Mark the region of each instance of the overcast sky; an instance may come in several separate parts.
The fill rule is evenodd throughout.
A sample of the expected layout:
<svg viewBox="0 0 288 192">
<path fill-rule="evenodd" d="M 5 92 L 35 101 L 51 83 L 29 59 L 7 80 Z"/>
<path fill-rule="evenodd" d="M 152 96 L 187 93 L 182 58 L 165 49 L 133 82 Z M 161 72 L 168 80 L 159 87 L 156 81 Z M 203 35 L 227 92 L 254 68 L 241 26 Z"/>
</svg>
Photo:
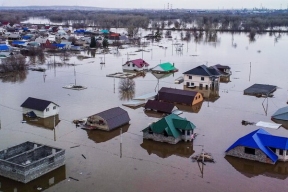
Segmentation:
<svg viewBox="0 0 288 192">
<path fill-rule="evenodd" d="M 164 9 L 164 5 L 167 10 L 168 4 L 169 2 L 169 8 L 172 4 L 173 9 L 179 8 L 194 9 L 217 9 L 248 8 L 252 8 L 256 7 L 259 8 L 262 6 L 266 8 L 277 9 L 286 9 L 288 5 L 288 0 L 169 0 L 171 1 L 163 0 L 0 0 L 1 6 L 24 6 L 39 5 L 43 6 L 52 5 L 59 5 L 82 6 L 88 6 L 108 8 L 145 8 Z"/>
</svg>

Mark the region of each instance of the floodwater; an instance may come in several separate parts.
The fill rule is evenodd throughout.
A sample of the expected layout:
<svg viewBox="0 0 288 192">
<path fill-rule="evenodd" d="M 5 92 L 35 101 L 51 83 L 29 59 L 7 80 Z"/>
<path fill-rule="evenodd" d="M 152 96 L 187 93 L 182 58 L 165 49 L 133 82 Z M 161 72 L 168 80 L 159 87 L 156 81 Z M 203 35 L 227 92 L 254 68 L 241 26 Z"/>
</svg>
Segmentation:
<svg viewBox="0 0 288 192">
<path fill-rule="evenodd" d="M 1 119 L 0 140 L 0 150 L 4 149 L 28 140 L 66 149 L 66 163 L 65 168 L 59 169 L 43 178 L 38 179 L 24 186 L 0 177 L 0 191 L 31 191 L 35 190 L 58 191 L 144 191 L 240 191 L 286 191 L 287 187 L 288 163 L 278 163 L 274 165 L 268 165 L 229 157 L 225 157 L 224 151 L 235 141 L 240 137 L 258 128 L 253 125 L 243 126 L 240 121 L 245 120 L 252 122 L 270 121 L 270 117 L 278 108 L 286 106 L 287 96 L 287 77 L 288 65 L 287 42 L 288 38 L 287 34 L 283 34 L 277 43 L 274 35 L 265 34 L 256 36 L 256 41 L 250 42 L 246 34 L 238 34 L 218 33 L 216 42 L 182 42 L 178 40 L 183 46 L 182 51 L 176 52 L 175 47 L 176 39 L 172 41 L 164 38 L 161 42 L 153 42 L 144 49 L 150 52 L 135 52 L 140 47 L 132 47 L 125 49 L 120 49 L 120 54 L 96 54 L 92 58 L 90 53 L 84 52 L 80 53 L 91 58 L 71 56 L 70 60 L 64 61 L 77 66 L 67 65 L 48 67 L 46 72 L 29 71 L 23 78 L 0 79 L 0 115 Z M 207 99 L 200 105 L 190 109 L 184 107 L 182 116 L 193 122 L 198 128 L 194 131 L 199 134 L 194 142 L 180 143 L 174 146 L 167 144 L 143 140 L 141 131 L 150 123 L 158 120 L 157 115 L 144 113 L 143 108 L 132 109 L 121 105 L 127 97 L 122 95 L 118 88 L 120 79 L 106 77 L 107 74 L 122 71 L 122 63 L 127 60 L 127 52 L 129 59 L 143 58 L 152 67 L 162 62 L 172 62 L 180 71 L 158 80 L 151 74 L 135 78 L 135 96 L 152 92 L 162 87 L 183 88 L 183 84 L 174 84 L 174 80 L 181 76 L 183 72 L 202 64 L 212 65 L 216 64 L 229 65 L 232 70 L 231 83 L 221 83 L 219 91 L 213 94 L 213 99 Z M 119 106 L 128 111 L 131 119 L 130 124 L 122 128 L 122 137 L 118 128 L 110 133 L 99 131 L 87 131 L 76 127 L 71 121 L 82 118 L 116 106 Z M 35 123 L 21 123 L 23 118 L 20 106 L 28 97 L 32 97 L 50 100 L 60 105 L 59 122 L 55 130 L 51 129 L 51 122 L 42 125 Z M 268 109 L 265 101 L 264 109 L 262 105 L 264 98 L 243 95 L 243 90 L 255 83 L 262 83 L 279 86 L 273 97 L 268 99 Z M 192 162 L 190 157 L 201 153 L 202 147 L 214 157 L 217 163 L 206 163 L 202 172 L 196 162 Z M 89 87 L 81 91 L 65 89 L 61 87 L 76 81 L 81 85 Z M 277 130 L 265 129 L 272 134 L 288 137 L 288 130 L 282 127 Z M 173 32 L 172 37 L 179 39 L 180 32 Z M 61 62 L 60 58 L 56 57 L 56 63 Z M 47 60 L 55 60 L 52 55 Z M 99 63 L 105 60 L 105 66 Z M 251 74 L 249 79 L 250 67 L 251 62 Z M 74 75 L 74 68 L 76 72 L 76 79 Z M 151 31 L 142 31 L 143 34 Z M 122 147 L 119 146 L 122 139 Z"/>
</svg>

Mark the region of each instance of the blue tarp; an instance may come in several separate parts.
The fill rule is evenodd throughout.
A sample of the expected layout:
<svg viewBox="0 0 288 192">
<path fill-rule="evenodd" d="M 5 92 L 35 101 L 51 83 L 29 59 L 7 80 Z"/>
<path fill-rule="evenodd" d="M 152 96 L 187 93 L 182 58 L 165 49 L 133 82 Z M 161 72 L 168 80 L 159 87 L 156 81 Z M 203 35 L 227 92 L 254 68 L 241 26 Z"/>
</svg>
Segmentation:
<svg viewBox="0 0 288 192">
<path fill-rule="evenodd" d="M 12 44 L 16 45 L 20 45 L 25 44 L 25 42 L 23 41 L 14 40 L 16 41 L 12 41 Z"/>
<path fill-rule="evenodd" d="M 65 44 L 51 44 L 54 46 L 58 48 L 63 48 L 67 45 Z"/>
<path fill-rule="evenodd" d="M 78 29 L 73 32 L 75 33 L 85 33 L 85 30 L 83 29 Z"/>
<path fill-rule="evenodd" d="M 0 51 L 8 51 L 9 49 L 9 47 L 5 44 L 0 44 Z"/>
<path fill-rule="evenodd" d="M 33 36 L 26 35 L 25 34 L 22 38 L 26 40 L 32 39 L 30 38 Z"/>
</svg>

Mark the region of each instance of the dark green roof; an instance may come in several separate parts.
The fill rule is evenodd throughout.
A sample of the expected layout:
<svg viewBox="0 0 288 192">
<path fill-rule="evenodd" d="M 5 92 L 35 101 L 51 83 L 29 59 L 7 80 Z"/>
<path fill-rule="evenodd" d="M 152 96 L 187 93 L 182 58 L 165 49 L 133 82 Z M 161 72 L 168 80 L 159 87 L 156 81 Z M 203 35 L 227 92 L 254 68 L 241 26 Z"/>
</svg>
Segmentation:
<svg viewBox="0 0 288 192">
<path fill-rule="evenodd" d="M 181 136 L 181 130 L 191 130 L 196 128 L 196 126 L 192 123 L 184 118 L 180 117 L 179 116 L 174 114 L 171 114 L 167 116 L 156 122 L 152 124 L 148 127 L 143 130 L 144 132 L 150 127 L 154 133 L 161 134 L 163 134 L 165 130 L 169 136 L 173 136 L 175 138 L 179 138 L 177 137 Z"/>
</svg>

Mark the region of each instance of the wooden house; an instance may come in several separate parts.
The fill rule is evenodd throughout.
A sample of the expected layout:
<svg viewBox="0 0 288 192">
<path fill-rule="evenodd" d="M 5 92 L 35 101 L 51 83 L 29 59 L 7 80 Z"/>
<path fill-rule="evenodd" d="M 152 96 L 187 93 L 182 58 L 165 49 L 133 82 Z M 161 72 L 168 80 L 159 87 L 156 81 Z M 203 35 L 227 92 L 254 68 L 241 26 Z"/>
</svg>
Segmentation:
<svg viewBox="0 0 288 192">
<path fill-rule="evenodd" d="M 142 59 L 134 59 L 136 60 L 131 60 L 126 62 L 126 63 L 122 65 L 123 70 L 132 71 L 148 70 L 148 68 L 149 64 L 145 61 Z"/>
<path fill-rule="evenodd" d="M 115 107 L 88 117 L 86 124 L 86 128 L 89 129 L 99 129 L 107 131 L 110 131 L 124 125 L 129 123 L 130 119 L 130 118 L 127 112 L 123 109 L 119 107 Z"/>
<path fill-rule="evenodd" d="M 182 140 L 187 141 L 191 141 L 193 138 L 193 131 L 196 127 L 193 123 L 187 120 L 186 119 L 174 114 L 169 115 L 154 123 L 153 123 L 144 129 L 142 130 L 144 139 L 151 139 L 155 141 L 166 142 L 171 144 L 175 144 Z"/>
<path fill-rule="evenodd" d="M 51 101 L 44 100 L 30 97 L 28 98 L 27 98 L 25 102 L 21 105 L 23 114 L 26 114 L 32 111 L 36 114 L 37 117 L 44 118 L 50 117 L 59 114 L 59 105 Z"/>
<path fill-rule="evenodd" d="M 182 90 L 173 88 L 162 87 L 159 91 L 155 98 L 155 99 L 160 101 L 178 104 L 182 104 L 191 106 L 201 102 L 203 101 L 203 97 L 200 93 L 193 91 Z"/>
</svg>

